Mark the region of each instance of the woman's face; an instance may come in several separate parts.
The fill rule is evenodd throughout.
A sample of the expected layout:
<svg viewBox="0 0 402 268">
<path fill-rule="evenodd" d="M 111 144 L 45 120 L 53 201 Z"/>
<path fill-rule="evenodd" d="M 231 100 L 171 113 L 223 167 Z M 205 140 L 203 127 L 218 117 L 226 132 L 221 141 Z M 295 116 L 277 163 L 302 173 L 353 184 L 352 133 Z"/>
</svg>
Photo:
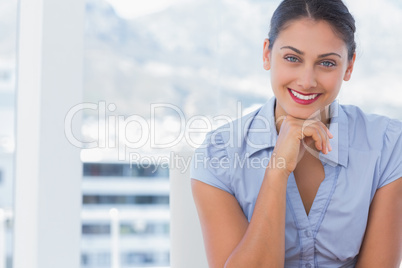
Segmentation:
<svg viewBox="0 0 402 268">
<path fill-rule="evenodd" d="M 268 39 L 265 40 L 263 57 L 264 63 L 264 68 L 271 71 L 271 82 L 274 93 L 277 99 L 275 114 L 277 118 L 282 115 L 290 114 L 294 117 L 302 119 L 311 118 L 317 111 L 324 111 L 326 106 L 333 102 L 338 94 L 343 80 L 349 80 L 353 69 L 355 55 L 351 61 L 347 60 L 348 52 L 345 42 L 336 35 L 328 23 L 324 21 L 315 21 L 310 19 L 304 18 L 292 22 L 280 32 L 271 50 L 268 49 L 269 43 Z"/>
</svg>

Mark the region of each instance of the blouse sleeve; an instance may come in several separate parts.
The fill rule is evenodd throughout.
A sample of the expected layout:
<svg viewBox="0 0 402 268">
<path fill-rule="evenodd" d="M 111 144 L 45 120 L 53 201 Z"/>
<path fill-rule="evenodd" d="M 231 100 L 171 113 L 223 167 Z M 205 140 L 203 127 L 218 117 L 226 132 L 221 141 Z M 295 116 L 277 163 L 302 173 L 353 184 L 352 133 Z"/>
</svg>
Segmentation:
<svg viewBox="0 0 402 268">
<path fill-rule="evenodd" d="M 225 143 L 220 132 L 211 132 L 207 133 L 206 137 L 202 145 L 196 149 L 191 161 L 191 178 L 198 180 L 223 190 L 233 195 L 233 191 L 230 182 L 230 160 L 227 154 Z"/>
<path fill-rule="evenodd" d="M 378 185 L 377 189 L 382 187 L 402 177 L 402 122 L 395 120 L 391 120 L 389 124 L 386 132 L 384 138 L 384 144 L 381 157 L 380 170 L 380 176 Z"/>
</svg>

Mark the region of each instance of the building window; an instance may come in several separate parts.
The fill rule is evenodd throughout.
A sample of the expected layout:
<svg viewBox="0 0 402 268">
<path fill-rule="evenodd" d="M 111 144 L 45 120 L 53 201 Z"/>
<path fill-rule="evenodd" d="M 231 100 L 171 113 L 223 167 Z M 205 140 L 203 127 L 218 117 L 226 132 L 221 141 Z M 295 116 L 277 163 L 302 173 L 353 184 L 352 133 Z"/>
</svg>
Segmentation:
<svg viewBox="0 0 402 268">
<path fill-rule="evenodd" d="M 131 223 L 125 222 L 120 225 L 120 234 L 123 235 L 157 235 L 168 236 L 169 234 L 169 223 L 159 222 L 158 222 L 135 221 Z"/>
<path fill-rule="evenodd" d="M 167 205 L 169 204 L 169 195 L 161 195 L 157 196 L 153 195 L 83 195 L 83 203 L 86 205 L 93 204 L 112 205 L 136 205 L 134 204 L 146 205 L 150 204 Z"/>
<path fill-rule="evenodd" d="M 110 267 L 111 259 L 110 253 L 108 252 L 101 252 L 97 254 L 96 255 L 96 264 L 100 267 Z"/>
<path fill-rule="evenodd" d="M 154 262 L 154 258 L 152 253 L 146 252 L 130 252 L 123 255 L 124 256 L 123 260 L 124 264 L 129 265 L 143 264 L 152 263 Z"/>
<path fill-rule="evenodd" d="M 88 266 L 89 264 L 89 258 L 88 254 L 81 254 L 81 264 L 84 266 Z"/>
<path fill-rule="evenodd" d="M 127 164 L 101 163 L 84 163 L 83 168 L 83 175 L 89 177 L 96 177 L 98 176 L 126 178 L 131 177 L 162 177 L 169 178 L 169 168 L 159 165 L 159 166 L 152 164 L 147 165 Z"/>
<path fill-rule="evenodd" d="M 108 224 L 101 224 L 103 225 L 97 224 L 92 225 L 88 224 L 83 224 L 82 227 L 82 234 L 85 235 L 103 235 L 110 234 L 110 225 Z"/>
</svg>

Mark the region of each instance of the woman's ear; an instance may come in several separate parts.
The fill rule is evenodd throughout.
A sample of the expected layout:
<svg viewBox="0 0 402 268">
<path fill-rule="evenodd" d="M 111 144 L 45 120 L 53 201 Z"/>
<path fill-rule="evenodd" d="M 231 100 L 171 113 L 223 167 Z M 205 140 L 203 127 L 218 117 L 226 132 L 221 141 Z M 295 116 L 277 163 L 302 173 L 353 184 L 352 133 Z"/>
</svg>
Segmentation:
<svg viewBox="0 0 402 268">
<path fill-rule="evenodd" d="M 348 66 L 345 73 L 343 80 L 345 81 L 349 81 L 351 77 L 351 75 L 353 71 L 354 64 L 356 57 L 356 53 L 354 53 L 353 56 L 353 58 L 349 61 Z"/>
<path fill-rule="evenodd" d="M 265 70 L 270 70 L 271 66 L 270 54 L 271 50 L 270 51 L 269 46 L 270 42 L 269 39 L 265 39 L 264 41 L 263 52 L 263 66 Z"/>
</svg>

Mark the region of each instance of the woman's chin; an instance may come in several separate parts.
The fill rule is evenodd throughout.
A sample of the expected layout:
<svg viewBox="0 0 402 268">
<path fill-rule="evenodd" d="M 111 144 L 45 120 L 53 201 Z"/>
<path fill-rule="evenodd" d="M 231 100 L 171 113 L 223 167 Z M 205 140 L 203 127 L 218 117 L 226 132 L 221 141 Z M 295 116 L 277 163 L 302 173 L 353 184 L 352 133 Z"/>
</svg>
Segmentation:
<svg viewBox="0 0 402 268">
<path fill-rule="evenodd" d="M 289 113 L 288 114 L 295 118 L 303 120 L 314 119 L 319 118 L 320 116 L 320 110 L 305 110 L 299 111 L 301 110 L 296 110 L 294 111 L 289 111 Z"/>
</svg>

